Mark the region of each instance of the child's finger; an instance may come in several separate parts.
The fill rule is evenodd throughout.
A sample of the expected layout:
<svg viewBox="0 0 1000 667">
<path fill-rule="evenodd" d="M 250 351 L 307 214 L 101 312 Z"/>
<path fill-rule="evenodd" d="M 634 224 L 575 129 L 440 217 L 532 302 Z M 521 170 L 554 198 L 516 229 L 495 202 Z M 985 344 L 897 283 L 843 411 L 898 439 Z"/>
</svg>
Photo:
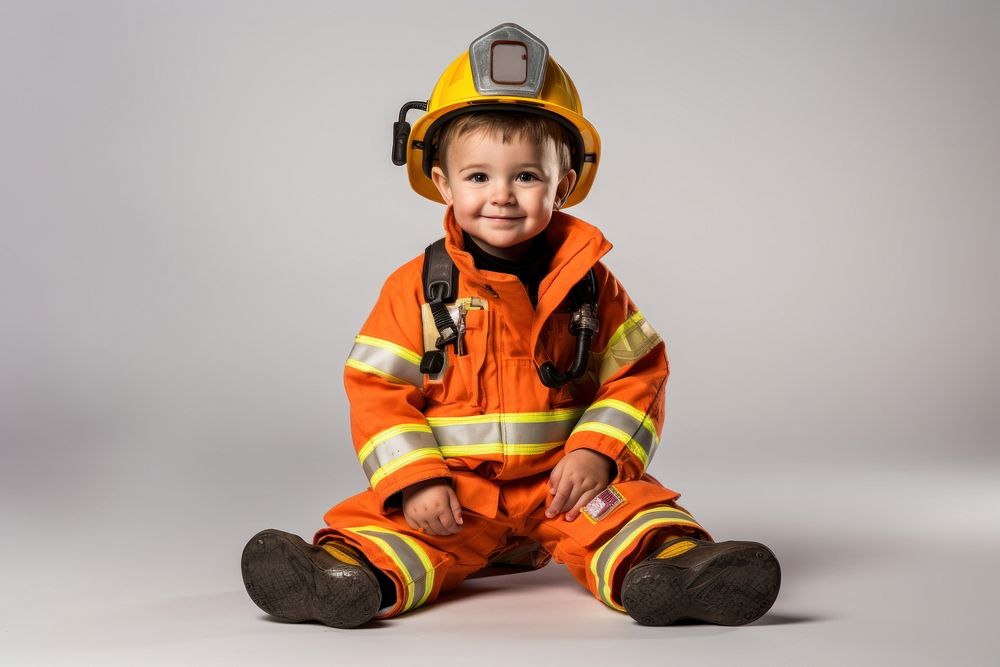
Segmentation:
<svg viewBox="0 0 1000 667">
<path fill-rule="evenodd" d="M 546 513 L 547 517 L 551 518 L 571 507 L 570 501 L 574 493 L 573 483 L 568 480 L 563 480 L 557 489 L 556 494 Z"/>
<path fill-rule="evenodd" d="M 462 508 L 457 496 L 453 489 L 449 489 L 450 493 L 450 508 L 455 521 L 460 527 L 463 523 L 462 514 Z"/>
<path fill-rule="evenodd" d="M 460 505 L 456 505 L 457 501 L 453 491 L 449 490 L 451 497 L 451 504 L 441 512 L 439 518 L 443 526 L 447 531 L 448 534 L 456 534 L 461 528 L 461 509 Z"/>
<path fill-rule="evenodd" d="M 599 492 L 599 490 L 592 490 L 583 493 L 571 509 L 566 513 L 565 520 L 568 521 L 573 521 L 579 516 L 581 509 L 587 505 Z"/>
<path fill-rule="evenodd" d="M 565 461 L 565 457 L 557 463 L 550 474 L 549 483 L 549 493 L 554 495 L 559 484 L 562 474 L 562 469 Z"/>
<path fill-rule="evenodd" d="M 449 534 L 453 534 L 457 532 L 458 526 L 450 510 L 441 513 L 436 519 L 441 526 L 443 531 L 441 534 L 445 535 Z"/>
<path fill-rule="evenodd" d="M 555 494 L 546 511 L 546 516 L 551 518 L 557 515 L 560 511 L 567 498 L 568 493 L 565 489 L 563 484 L 556 489 Z"/>
<path fill-rule="evenodd" d="M 437 516 L 433 516 L 428 519 L 427 526 L 427 532 L 431 534 L 440 536 L 450 534 L 450 531 L 446 530 Z"/>
</svg>

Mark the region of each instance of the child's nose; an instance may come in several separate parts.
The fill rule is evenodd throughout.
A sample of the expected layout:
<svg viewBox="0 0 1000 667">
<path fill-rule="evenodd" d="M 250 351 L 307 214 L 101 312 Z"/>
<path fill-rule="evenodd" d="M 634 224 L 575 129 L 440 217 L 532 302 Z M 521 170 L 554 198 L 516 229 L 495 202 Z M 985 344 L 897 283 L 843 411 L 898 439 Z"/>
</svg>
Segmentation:
<svg viewBox="0 0 1000 667">
<path fill-rule="evenodd" d="M 496 181 L 492 192 L 491 203 L 498 206 L 515 204 L 513 190 L 509 184 L 501 181 Z"/>
</svg>

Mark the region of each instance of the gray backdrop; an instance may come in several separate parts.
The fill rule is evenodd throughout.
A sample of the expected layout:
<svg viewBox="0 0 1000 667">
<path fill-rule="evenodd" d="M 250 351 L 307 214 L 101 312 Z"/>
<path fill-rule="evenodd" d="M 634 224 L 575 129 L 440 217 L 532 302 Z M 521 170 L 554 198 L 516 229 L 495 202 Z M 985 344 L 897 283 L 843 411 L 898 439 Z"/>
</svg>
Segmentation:
<svg viewBox="0 0 1000 667">
<path fill-rule="evenodd" d="M 1000 5 L 994 2 L 505 3 L 495 8 L 444 2 L 1 2 L 0 7 L 0 308 L 0 408 L 3 588 L 0 647 L 16 664 L 176 662 L 215 664 L 279 655 L 363 654 L 387 642 L 450 641 L 433 629 L 516 608 L 504 635 L 556 642 L 573 628 L 604 643 L 548 646 L 591 658 L 628 652 L 754 657 L 763 633 L 796 660 L 958 657 L 982 665 L 999 646 L 987 629 L 998 586 L 989 566 L 1000 555 L 998 451 L 1000 164 Z M 425 99 L 443 67 L 482 31 L 510 19 L 541 37 L 574 78 L 605 147 L 592 195 L 571 212 L 600 226 L 616 246 L 606 260 L 667 343 L 672 364 L 667 427 L 652 473 L 674 489 L 717 536 L 767 540 L 782 557 L 786 586 L 770 622 L 735 631 L 690 626 L 651 634 L 590 602 L 560 570 L 477 585 L 497 595 L 458 598 L 367 634 L 266 623 L 241 593 L 238 553 L 253 532 L 271 525 L 310 535 L 328 506 L 366 486 L 350 444 L 340 373 L 353 338 L 388 273 L 440 235 L 442 207 L 417 197 L 389 158 L 391 124 L 402 101 Z"/>
</svg>

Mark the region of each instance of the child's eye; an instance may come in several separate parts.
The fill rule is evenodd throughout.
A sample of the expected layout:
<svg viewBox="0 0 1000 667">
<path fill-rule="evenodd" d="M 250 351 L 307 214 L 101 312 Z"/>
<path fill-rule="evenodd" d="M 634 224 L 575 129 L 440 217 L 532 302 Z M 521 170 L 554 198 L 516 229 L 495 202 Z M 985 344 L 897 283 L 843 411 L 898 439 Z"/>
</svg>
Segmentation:
<svg viewBox="0 0 1000 667">
<path fill-rule="evenodd" d="M 517 180 L 523 182 L 529 182 L 537 179 L 537 177 L 533 174 L 529 172 L 522 172 L 517 175 Z"/>
<path fill-rule="evenodd" d="M 483 183 L 487 182 L 488 178 L 485 173 L 474 173 L 469 176 L 469 180 L 476 183 Z"/>
</svg>

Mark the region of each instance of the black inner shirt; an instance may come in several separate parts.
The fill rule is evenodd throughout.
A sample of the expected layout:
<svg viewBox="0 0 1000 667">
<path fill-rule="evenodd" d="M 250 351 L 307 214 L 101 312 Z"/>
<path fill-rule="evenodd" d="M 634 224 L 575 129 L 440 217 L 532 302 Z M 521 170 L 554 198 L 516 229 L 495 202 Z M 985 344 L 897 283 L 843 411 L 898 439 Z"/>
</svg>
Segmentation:
<svg viewBox="0 0 1000 667">
<path fill-rule="evenodd" d="M 548 272 L 553 253 L 544 233 L 536 235 L 523 258 L 519 260 L 511 260 L 498 257 L 489 253 L 481 248 L 468 233 L 463 232 L 463 236 L 465 248 L 473 257 L 475 267 L 479 269 L 515 275 L 525 287 L 533 307 L 537 306 L 538 288 L 541 281 Z"/>
</svg>

